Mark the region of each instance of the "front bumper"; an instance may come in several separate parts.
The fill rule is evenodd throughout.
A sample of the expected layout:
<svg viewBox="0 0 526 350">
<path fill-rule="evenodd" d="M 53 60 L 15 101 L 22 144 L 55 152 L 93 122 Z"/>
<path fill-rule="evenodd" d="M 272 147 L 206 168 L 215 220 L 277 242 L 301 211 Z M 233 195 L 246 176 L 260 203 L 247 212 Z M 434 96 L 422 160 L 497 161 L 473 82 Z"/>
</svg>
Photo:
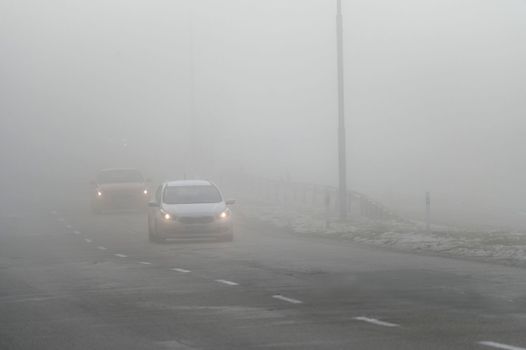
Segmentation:
<svg viewBox="0 0 526 350">
<path fill-rule="evenodd" d="M 166 221 L 164 220 L 157 225 L 157 236 L 164 238 L 181 238 L 196 239 L 200 238 L 223 237 L 232 235 L 233 231 L 233 224 L 231 220 L 222 221 L 222 220 L 217 219 L 209 223 L 182 223 L 178 221 Z"/>
<path fill-rule="evenodd" d="M 145 209 L 149 200 L 148 196 L 143 195 L 121 193 L 117 194 L 108 193 L 104 193 L 101 197 L 94 197 L 92 201 L 94 207 L 102 210 L 121 209 Z"/>
</svg>

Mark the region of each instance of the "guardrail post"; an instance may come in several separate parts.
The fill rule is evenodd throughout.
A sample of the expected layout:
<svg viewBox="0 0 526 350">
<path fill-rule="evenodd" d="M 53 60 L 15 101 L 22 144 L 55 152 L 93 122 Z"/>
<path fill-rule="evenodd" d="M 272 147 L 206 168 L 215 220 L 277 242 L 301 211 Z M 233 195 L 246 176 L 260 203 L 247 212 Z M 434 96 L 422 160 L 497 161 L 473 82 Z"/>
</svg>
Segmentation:
<svg viewBox="0 0 526 350">
<path fill-rule="evenodd" d="M 330 192 L 327 188 L 326 191 L 324 200 L 325 208 L 325 214 L 326 218 L 325 225 L 326 230 L 329 229 L 330 225 L 330 221 L 331 201 L 331 197 Z"/>
</svg>

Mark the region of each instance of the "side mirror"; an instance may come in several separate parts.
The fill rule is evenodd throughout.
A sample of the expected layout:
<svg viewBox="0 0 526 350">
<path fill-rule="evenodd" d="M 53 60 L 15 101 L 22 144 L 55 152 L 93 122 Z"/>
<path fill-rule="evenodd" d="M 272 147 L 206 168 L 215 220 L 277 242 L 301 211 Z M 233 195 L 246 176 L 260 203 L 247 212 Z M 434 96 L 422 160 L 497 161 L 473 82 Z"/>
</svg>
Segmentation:
<svg viewBox="0 0 526 350">
<path fill-rule="evenodd" d="M 229 199 L 231 200 L 227 200 L 225 201 L 226 205 L 233 205 L 237 202 L 236 201 L 235 199 Z"/>
<path fill-rule="evenodd" d="M 155 208 L 160 207 L 160 204 L 156 202 L 153 201 L 148 203 L 148 207 Z"/>
</svg>

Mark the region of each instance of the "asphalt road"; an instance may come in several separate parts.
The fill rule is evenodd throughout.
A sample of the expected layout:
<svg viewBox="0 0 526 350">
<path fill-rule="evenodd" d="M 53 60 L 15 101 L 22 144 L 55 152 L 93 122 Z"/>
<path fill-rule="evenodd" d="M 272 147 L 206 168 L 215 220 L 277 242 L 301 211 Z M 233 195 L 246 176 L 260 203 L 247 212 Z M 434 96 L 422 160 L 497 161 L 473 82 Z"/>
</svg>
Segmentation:
<svg viewBox="0 0 526 350">
<path fill-rule="evenodd" d="M 50 207 L 31 209 L 13 216 L 3 216 L 0 222 L 0 349 L 354 349 L 526 349 L 526 270 L 476 262 L 391 252 L 328 239 L 304 238 L 273 230 L 238 218 L 235 241 L 231 243 L 204 242 L 153 244 L 147 242 L 145 217 L 137 214 L 91 215 L 82 206 L 65 209 Z"/>
</svg>

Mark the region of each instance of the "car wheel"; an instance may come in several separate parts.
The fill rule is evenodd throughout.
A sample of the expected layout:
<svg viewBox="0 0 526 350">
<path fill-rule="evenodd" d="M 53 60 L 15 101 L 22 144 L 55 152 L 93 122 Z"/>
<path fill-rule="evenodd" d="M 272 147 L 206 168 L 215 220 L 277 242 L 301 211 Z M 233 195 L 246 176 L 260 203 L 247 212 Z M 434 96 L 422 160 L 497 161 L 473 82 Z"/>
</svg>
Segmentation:
<svg viewBox="0 0 526 350">
<path fill-rule="evenodd" d="M 150 220 L 148 220 L 148 238 L 149 242 L 156 242 L 156 238 L 154 232 L 153 233 L 152 223 L 151 225 Z"/>
<path fill-rule="evenodd" d="M 150 232 L 149 231 L 148 238 L 149 242 L 156 243 L 162 243 L 163 241 L 162 239 L 158 237 L 154 234 Z"/>
<path fill-rule="evenodd" d="M 232 229 L 228 231 L 222 239 L 222 241 L 227 242 L 232 242 L 234 239 L 234 234 L 233 229 Z"/>
<path fill-rule="evenodd" d="M 161 243 L 165 241 L 164 239 L 160 238 L 157 234 L 156 226 L 155 221 L 152 226 L 149 221 L 148 228 L 148 236 L 149 242 L 156 243 Z"/>
<path fill-rule="evenodd" d="M 99 206 L 93 205 L 91 208 L 91 210 L 92 214 L 96 215 L 100 215 L 102 212 L 102 211 Z"/>
</svg>

